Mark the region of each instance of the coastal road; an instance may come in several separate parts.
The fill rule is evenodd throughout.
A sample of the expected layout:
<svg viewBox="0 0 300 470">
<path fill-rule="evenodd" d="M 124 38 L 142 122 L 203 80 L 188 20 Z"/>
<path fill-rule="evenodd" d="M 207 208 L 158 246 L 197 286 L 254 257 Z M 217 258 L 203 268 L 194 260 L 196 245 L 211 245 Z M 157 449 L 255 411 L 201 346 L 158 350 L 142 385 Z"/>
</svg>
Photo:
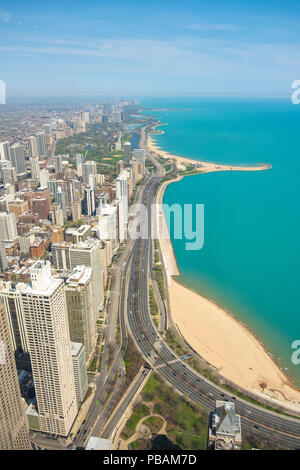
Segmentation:
<svg viewBox="0 0 300 470">
<path fill-rule="evenodd" d="M 258 437 L 276 447 L 282 447 L 288 449 L 300 449 L 300 420 L 273 412 L 250 403 L 225 391 L 196 372 L 176 356 L 164 340 L 153 323 L 149 309 L 148 294 L 149 268 L 151 272 L 153 262 L 152 257 L 152 241 L 150 237 L 136 240 L 132 254 L 127 300 L 127 317 L 131 333 L 139 350 L 148 364 L 174 388 L 192 400 L 199 403 L 213 411 L 216 400 L 226 400 L 235 402 L 236 412 L 242 416 L 242 427 L 247 434 Z M 159 185 L 163 171 L 158 162 L 152 159 L 157 168 L 157 174 L 148 179 L 148 183 L 143 195 L 143 203 L 147 206 L 149 211 Z M 149 216 L 149 235 L 151 228 L 151 220 Z"/>
</svg>

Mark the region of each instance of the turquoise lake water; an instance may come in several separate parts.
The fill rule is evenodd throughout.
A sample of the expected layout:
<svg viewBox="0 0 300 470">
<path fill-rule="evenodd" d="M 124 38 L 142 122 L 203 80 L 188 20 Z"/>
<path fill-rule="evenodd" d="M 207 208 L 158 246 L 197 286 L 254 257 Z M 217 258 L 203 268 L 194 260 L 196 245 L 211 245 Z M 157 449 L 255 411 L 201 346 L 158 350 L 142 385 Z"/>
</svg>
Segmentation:
<svg viewBox="0 0 300 470">
<path fill-rule="evenodd" d="M 275 357 L 280 367 L 300 386 L 300 367 L 291 363 L 291 343 L 300 338 L 300 250 L 299 186 L 300 174 L 300 106 L 293 105 L 289 100 L 174 98 L 160 98 L 142 99 L 141 104 L 148 108 L 183 108 L 175 111 L 146 111 L 167 125 L 160 127 L 166 134 L 154 136 L 158 145 L 170 153 L 199 160 L 240 164 L 266 162 L 272 165 L 271 170 L 255 172 L 220 172 L 186 177 L 181 181 L 168 185 L 163 203 L 196 204 L 205 204 L 205 240 L 203 249 L 199 251 L 185 251 L 186 240 L 174 240 L 172 223 L 170 228 L 174 248 L 180 271 L 180 282 L 214 301 L 237 317 L 256 334 Z"/>
</svg>

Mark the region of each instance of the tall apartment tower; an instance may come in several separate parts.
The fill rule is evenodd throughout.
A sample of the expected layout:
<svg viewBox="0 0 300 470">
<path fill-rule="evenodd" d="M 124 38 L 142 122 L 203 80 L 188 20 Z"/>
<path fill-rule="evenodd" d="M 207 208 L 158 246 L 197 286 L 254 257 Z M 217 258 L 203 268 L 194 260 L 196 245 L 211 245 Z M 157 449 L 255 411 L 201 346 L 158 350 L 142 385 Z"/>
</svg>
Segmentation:
<svg viewBox="0 0 300 470">
<path fill-rule="evenodd" d="M 38 156 L 43 156 L 47 155 L 47 150 L 46 133 L 44 132 L 40 132 L 36 134 L 36 138 L 37 152 Z"/>
<path fill-rule="evenodd" d="M 99 314 L 99 309 L 103 309 L 104 293 L 104 288 L 102 278 L 102 270 L 100 262 L 100 241 L 92 238 L 90 238 L 84 242 L 80 242 L 76 244 L 70 246 L 69 251 L 69 256 L 70 268 L 72 269 L 80 265 L 84 265 L 92 268 L 92 282 L 94 302 L 95 322 L 98 318 Z"/>
<path fill-rule="evenodd" d="M 28 153 L 29 157 L 31 158 L 35 158 L 38 156 L 37 149 L 37 145 L 36 138 L 33 136 L 32 136 L 27 139 Z"/>
<path fill-rule="evenodd" d="M 46 187 L 48 186 L 49 176 L 49 171 L 45 169 L 42 169 L 40 172 L 40 186 L 42 187 Z"/>
<path fill-rule="evenodd" d="M 81 202 L 80 200 L 76 200 L 72 203 L 71 207 L 72 215 L 72 219 L 75 223 L 76 222 L 81 219 Z"/>
<path fill-rule="evenodd" d="M 130 163 L 131 157 L 131 143 L 129 142 L 125 142 L 123 147 L 124 161 L 126 163 Z"/>
<path fill-rule="evenodd" d="M 65 226 L 64 225 L 64 214 L 60 204 L 58 203 L 53 203 L 51 207 L 51 212 L 52 224 L 61 227 Z"/>
<path fill-rule="evenodd" d="M 62 172 L 62 155 L 55 155 L 54 158 L 54 165 L 56 172 Z"/>
<path fill-rule="evenodd" d="M 16 143 L 10 147 L 10 160 L 12 164 L 12 166 L 16 169 L 16 173 L 19 174 L 26 172 L 25 167 L 25 160 L 23 147 L 20 144 Z"/>
<path fill-rule="evenodd" d="M 145 174 L 145 150 L 143 149 L 134 149 L 133 152 L 133 157 L 141 163 L 142 167 L 143 175 Z"/>
<path fill-rule="evenodd" d="M 0 240 L 11 241 L 15 240 L 18 236 L 17 231 L 15 216 L 15 214 L 11 212 L 1 212 L 0 215 Z"/>
<path fill-rule="evenodd" d="M 94 161 L 85 161 L 87 162 L 83 163 L 82 170 L 82 180 L 85 184 L 94 188 L 95 184 L 95 179 L 97 172 L 97 163 Z"/>
<path fill-rule="evenodd" d="M 63 215 L 65 219 L 67 215 L 67 194 L 65 190 L 60 186 L 58 186 L 57 190 L 54 195 L 55 195 L 55 203 L 59 204 L 63 212 Z"/>
<path fill-rule="evenodd" d="M 10 281 L 5 283 L 4 289 L 0 291 L 0 297 L 5 306 L 8 318 L 9 326 L 12 339 L 13 347 L 14 351 L 22 351 L 28 354 L 29 350 L 27 339 L 24 320 L 22 308 L 22 298 L 21 291 L 25 288 L 26 284 L 22 283 L 18 283 L 15 285 Z"/>
<path fill-rule="evenodd" d="M 78 408 L 79 409 L 85 398 L 88 388 L 88 382 L 86 365 L 85 354 L 85 347 L 80 343 L 71 342 L 72 351 L 73 371 L 74 375 L 76 395 L 77 400 Z"/>
<path fill-rule="evenodd" d="M 25 415 L 18 381 L 18 377 L 15 363 L 14 352 L 7 316 L 4 305 L 1 302 L 0 307 L 0 395 L 1 399 L 0 414 L 0 450 L 30 450 L 29 434 L 27 422 Z"/>
<path fill-rule="evenodd" d="M 76 266 L 66 282 L 66 289 L 65 287 L 69 324 L 69 328 L 71 341 L 83 344 L 85 348 L 85 354 L 87 363 L 96 346 L 96 330 L 94 310 L 92 275 L 92 268 L 85 266 Z"/>
<path fill-rule="evenodd" d="M 127 180 L 126 176 L 122 174 L 116 180 L 116 197 L 119 201 L 119 239 L 122 243 L 126 237 L 127 228 L 128 220 L 128 187 Z"/>
<path fill-rule="evenodd" d="M 9 147 L 10 145 L 9 141 L 5 141 L 0 143 L 0 159 L 3 160 L 9 160 L 10 158 L 10 154 Z"/>
<path fill-rule="evenodd" d="M 32 179 L 33 179 L 39 182 L 40 180 L 40 170 L 39 159 L 36 155 L 36 157 L 30 157 L 30 163 L 31 173 Z"/>
<path fill-rule="evenodd" d="M 77 413 L 77 405 L 72 362 L 71 344 L 69 332 L 67 307 L 66 303 L 64 281 L 51 276 L 50 262 L 38 261 L 31 267 L 31 283 L 22 290 L 22 307 L 31 361 L 36 394 L 39 423 L 39 428 L 43 432 L 64 436 L 68 435 Z"/>
<path fill-rule="evenodd" d="M 5 248 L 2 242 L 0 240 L 0 273 L 4 272 L 7 268 L 8 266 L 8 262 Z"/>
<path fill-rule="evenodd" d="M 82 201 L 82 213 L 88 216 L 92 216 L 96 215 L 95 193 L 95 191 L 93 187 L 88 186 L 84 188 L 84 197 Z"/>
</svg>

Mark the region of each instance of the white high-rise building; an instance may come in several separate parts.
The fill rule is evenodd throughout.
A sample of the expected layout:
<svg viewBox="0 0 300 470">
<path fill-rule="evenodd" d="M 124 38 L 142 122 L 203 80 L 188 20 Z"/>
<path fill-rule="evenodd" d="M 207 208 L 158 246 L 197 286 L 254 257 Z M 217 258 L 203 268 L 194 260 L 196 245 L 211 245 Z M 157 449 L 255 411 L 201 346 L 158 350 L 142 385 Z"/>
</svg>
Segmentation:
<svg viewBox="0 0 300 470">
<path fill-rule="evenodd" d="M 126 176 L 122 173 L 116 180 L 116 197 L 119 202 L 119 239 L 122 243 L 126 238 L 128 219 L 128 185 Z"/>
<path fill-rule="evenodd" d="M 84 161 L 84 157 L 83 154 L 76 154 L 75 157 L 75 162 L 77 171 L 79 167 L 79 165 L 83 165 Z"/>
<path fill-rule="evenodd" d="M 37 150 L 37 146 L 36 139 L 34 136 L 30 136 L 27 140 L 28 152 L 29 157 L 32 158 L 36 158 L 38 155 Z"/>
<path fill-rule="evenodd" d="M 33 179 L 39 182 L 40 180 L 40 170 L 39 159 L 36 155 L 36 157 L 30 157 L 30 161 L 31 173 L 32 179 Z"/>
<path fill-rule="evenodd" d="M 31 267 L 31 283 L 22 290 L 22 307 L 31 362 L 37 402 L 39 429 L 43 432 L 64 436 L 68 435 L 77 414 L 77 406 L 70 337 L 69 333 L 67 308 L 64 283 L 62 279 L 52 277 L 50 262 L 38 261 Z"/>
<path fill-rule="evenodd" d="M 18 237 L 16 224 L 15 215 L 14 213 L 10 212 L 0 212 L 0 240 L 12 241 L 16 239 Z"/>
<path fill-rule="evenodd" d="M 99 218 L 99 229 L 100 239 L 105 241 L 106 240 L 112 240 L 116 242 L 118 239 L 118 232 L 117 207 L 110 204 L 103 204 L 100 211 Z"/>
<path fill-rule="evenodd" d="M 10 144 L 9 141 L 5 141 L 0 143 L 0 159 L 3 160 L 9 160 L 10 158 L 10 153 L 9 148 Z"/>
<path fill-rule="evenodd" d="M 89 112 L 81 112 L 81 121 L 87 124 L 91 121 L 90 120 Z"/>
<path fill-rule="evenodd" d="M 94 161 L 87 161 L 83 163 L 82 170 L 82 181 L 87 185 L 93 187 L 95 186 L 95 177 L 97 173 L 97 163 Z"/>
<path fill-rule="evenodd" d="M 42 169 L 40 172 L 40 186 L 42 187 L 46 187 L 48 186 L 49 176 L 49 171 L 46 169 Z"/>
</svg>

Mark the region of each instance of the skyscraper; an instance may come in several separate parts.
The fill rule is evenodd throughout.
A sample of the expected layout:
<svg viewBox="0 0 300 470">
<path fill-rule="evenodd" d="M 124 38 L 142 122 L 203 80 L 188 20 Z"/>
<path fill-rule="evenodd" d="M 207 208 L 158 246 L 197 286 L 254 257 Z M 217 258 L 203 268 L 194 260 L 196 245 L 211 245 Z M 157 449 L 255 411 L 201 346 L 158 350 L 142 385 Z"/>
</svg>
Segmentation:
<svg viewBox="0 0 300 470">
<path fill-rule="evenodd" d="M 56 170 L 56 172 L 62 172 L 62 156 L 60 155 L 55 155 L 54 158 L 54 166 Z"/>
<path fill-rule="evenodd" d="M 0 215 L 0 240 L 11 241 L 15 240 L 18 236 L 17 231 L 15 216 L 15 214 L 11 212 L 1 212 Z"/>
<path fill-rule="evenodd" d="M 84 157 L 83 154 L 76 154 L 75 157 L 75 162 L 77 171 L 79 167 L 79 165 L 83 165 L 84 161 Z"/>
<path fill-rule="evenodd" d="M 99 309 L 103 309 L 104 292 L 104 288 L 102 280 L 102 271 L 100 261 L 100 241 L 92 238 L 89 238 L 87 241 L 78 243 L 70 246 L 69 252 L 70 268 L 72 269 L 79 265 L 83 265 L 88 266 L 92 268 L 92 278 L 93 290 L 94 302 L 95 320 L 97 320 L 99 313 Z"/>
<path fill-rule="evenodd" d="M 31 175 L 32 179 L 33 179 L 39 182 L 40 180 L 40 170 L 39 159 L 36 155 L 36 157 L 30 157 L 30 161 Z"/>
<path fill-rule="evenodd" d="M 81 201 L 74 201 L 71 206 L 72 215 L 72 219 L 75 223 L 76 222 L 81 219 Z"/>
<path fill-rule="evenodd" d="M 119 214 L 118 212 L 119 218 L 119 239 L 122 243 L 126 238 L 126 234 L 128 221 L 128 188 L 127 179 L 125 175 L 121 174 L 116 180 L 116 197 L 119 201 Z"/>
<path fill-rule="evenodd" d="M 65 287 L 69 324 L 70 337 L 72 342 L 82 343 L 85 348 L 86 361 L 88 361 L 96 346 L 96 328 L 94 310 L 92 275 L 92 268 L 85 266 L 76 266 L 72 271 L 66 283 L 66 289 Z"/>
<path fill-rule="evenodd" d="M 10 160 L 12 164 L 13 167 L 15 167 L 17 175 L 25 172 L 25 160 L 23 147 L 20 144 L 16 143 L 10 147 Z"/>
<path fill-rule="evenodd" d="M 38 156 L 43 156 L 47 155 L 47 147 L 46 136 L 45 132 L 40 132 L 36 134 L 36 136 L 37 152 Z"/>
<path fill-rule="evenodd" d="M 71 342 L 72 351 L 73 373 L 74 375 L 76 396 L 77 400 L 78 408 L 79 409 L 84 399 L 88 389 L 88 383 L 86 366 L 85 355 L 85 347 L 80 343 Z"/>
<path fill-rule="evenodd" d="M 40 171 L 40 186 L 43 187 L 47 187 L 49 179 L 49 171 L 45 169 L 44 169 Z"/>
<path fill-rule="evenodd" d="M 133 157 L 140 162 L 141 162 L 143 171 L 143 176 L 145 172 L 145 150 L 143 149 L 134 149 L 133 152 Z"/>
<path fill-rule="evenodd" d="M 29 434 L 27 422 L 25 417 L 21 395 L 18 381 L 18 377 L 15 363 L 14 352 L 9 328 L 7 315 L 3 304 L 1 302 L 0 307 L 0 396 L 1 400 L 0 413 L 0 450 L 30 450 Z"/>
<path fill-rule="evenodd" d="M 67 212 L 67 195 L 65 191 L 63 190 L 61 186 L 60 185 L 57 189 L 57 190 L 55 193 L 55 202 L 60 205 L 61 208 L 63 212 L 64 218 L 66 218 Z"/>
<path fill-rule="evenodd" d="M 10 143 L 7 141 L 0 143 L 0 159 L 3 160 L 9 160 L 10 158 L 10 153 L 9 149 Z"/>
<path fill-rule="evenodd" d="M 124 161 L 125 163 L 129 163 L 131 159 L 131 143 L 129 142 L 125 142 L 123 148 Z"/>
<path fill-rule="evenodd" d="M 51 207 L 51 213 L 52 221 L 53 225 L 56 225 L 60 227 L 63 227 L 64 223 L 64 214 L 60 204 L 58 203 L 53 203 Z"/>
<path fill-rule="evenodd" d="M 32 136 L 27 139 L 28 153 L 29 157 L 32 158 L 36 158 L 38 155 L 37 151 L 37 147 L 36 138 L 33 136 Z"/>
<path fill-rule="evenodd" d="M 64 280 L 52 277 L 49 262 L 38 261 L 31 267 L 31 284 L 26 286 L 22 291 L 22 308 L 23 312 L 35 387 L 39 420 L 39 427 L 41 431 L 58 435 L 67 436 L 74 421 L 77 413 L 77 404 L 73 371 L 71 346 L 68 323 L 68 317 L 64 286 Z"/>
<path fill-rule="evenodd" d="M 0 240 L 0 273 L 3 272 L 7 269 L 8 265 L 7 257 L 6 253 L 5 248 Z"/>
<path fill-rule="evenodd" d="M 82 170 L 82 181 L 87 185 L 94 187 L 95 185 L 95 177 L 97 173 L 97 163 L 94 161 L 85 161 L 87 162 L 83 163 Z"/>
<path fill-rule="evenodd" d="M 96 214 L 95 197 L 95 192 L 94 188 L 88 186 L 84 188 L 84 197 L 82 201 L 82 210 L 83 214 L 90 216 L 94 216 Z"/>
</svg>

